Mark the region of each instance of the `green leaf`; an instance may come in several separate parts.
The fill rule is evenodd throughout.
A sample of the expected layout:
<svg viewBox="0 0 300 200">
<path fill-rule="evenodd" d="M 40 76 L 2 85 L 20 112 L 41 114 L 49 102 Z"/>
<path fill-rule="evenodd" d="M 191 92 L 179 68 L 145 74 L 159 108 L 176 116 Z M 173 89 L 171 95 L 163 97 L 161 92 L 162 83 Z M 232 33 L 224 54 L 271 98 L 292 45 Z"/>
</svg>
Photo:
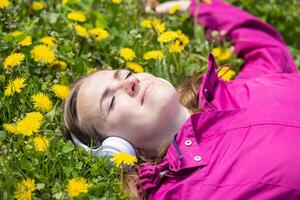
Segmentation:
<svg viewBox="0 0 300 200">
<path fill-rule="evenodd" d="M 0 141 L 3 141 L 6 137 L 7 133 L 6 135 L 5 131 L 0 131 Z"/>
<path fill-rule="evenodd" d="M 62 149 L 63 154 L 64 153 L 68 153 L 74 150 L 75 149 L 73 144 L 69 142 L 67 143 L 66 144 Z"/>
</svg>

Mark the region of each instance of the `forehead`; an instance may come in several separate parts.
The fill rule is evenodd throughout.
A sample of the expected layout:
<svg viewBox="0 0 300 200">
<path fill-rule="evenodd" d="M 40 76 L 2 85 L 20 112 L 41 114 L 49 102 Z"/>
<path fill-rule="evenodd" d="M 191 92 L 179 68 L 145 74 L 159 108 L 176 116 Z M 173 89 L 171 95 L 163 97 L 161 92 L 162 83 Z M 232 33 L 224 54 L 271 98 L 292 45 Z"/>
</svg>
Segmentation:
<svg viewBox="0 0 300 200">
<path fill-rule="evenodd" d="M 79 115 L 78 117 L 80 122 L 83 119 L 90 119 L 93 117 L 100 116 L 100 97 L 105 88 L 113 81 L 113 74 L 116 70 L 101 70 L 103 71 L 98 71 L 93 74 L 85 79 L 82 84 L 80 88 L 78 93 L 77 108 Z"/>
</svg>

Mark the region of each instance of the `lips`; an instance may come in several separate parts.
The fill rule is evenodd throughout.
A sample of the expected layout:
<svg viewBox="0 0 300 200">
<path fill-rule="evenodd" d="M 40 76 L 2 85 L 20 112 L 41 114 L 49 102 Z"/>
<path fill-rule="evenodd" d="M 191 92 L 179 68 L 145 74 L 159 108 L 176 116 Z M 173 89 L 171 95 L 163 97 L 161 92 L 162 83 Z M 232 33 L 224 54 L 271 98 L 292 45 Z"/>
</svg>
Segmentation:
<svg viewBox="0 0 300 200">
<path fill-rule="evenodd" d="M 150 90 L 150 86 L 152 84 L 150 84 L 148 85 L 147 85 L 143 91 L 142 96 L 142 100 L 141 98 L 142 105 L 143 105 L 145 98 L 149 92 Z"/>
</svg>

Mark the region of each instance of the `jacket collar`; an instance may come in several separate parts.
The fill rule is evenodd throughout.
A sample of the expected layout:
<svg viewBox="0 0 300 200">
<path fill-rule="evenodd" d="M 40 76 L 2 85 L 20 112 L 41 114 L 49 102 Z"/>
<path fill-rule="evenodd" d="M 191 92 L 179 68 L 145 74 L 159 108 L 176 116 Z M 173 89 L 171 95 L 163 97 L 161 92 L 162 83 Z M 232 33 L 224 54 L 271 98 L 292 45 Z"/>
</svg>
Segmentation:
<svg viewBox="0 0 300 200">
<path fill-rule="evenodd" d="M 187 169 L 206 166 L 209 162 L 212 151 L 210 150 L 210 143 L 202 141 L 208 141 L 219 133 L 217 131 L 224 123 L 228 122 L 227 118 L 229 119 L 238 112 L 238 110 L 226 111 L 217 111 L 210 103 L 214 98 L 214 92 L 220 81 L 217 75 L 217 71 L 218 67 L 212 54 L 208 54 L 208 68 L 201 85 L 198 90 L 199 94 L 199 104 L 201 108 L 205 108 L 204 111 L 214 111 L 212 112 L 204 112 L 194 113 L 189 117 L 176 135 L 173 141 L 169 146 L 166 155 L 161 163 L 157 165 L 147 164 L 140 167 L 138 172 L 141 189 L 145 191 L 149 191 L 157 187 L 161 182 L 164 176 L 171 176 L 184 170 Z M 187 142 L 192 144 L 187 146 Z M 219 123 L 215 123 L 217 119 Z"/>
</svg>

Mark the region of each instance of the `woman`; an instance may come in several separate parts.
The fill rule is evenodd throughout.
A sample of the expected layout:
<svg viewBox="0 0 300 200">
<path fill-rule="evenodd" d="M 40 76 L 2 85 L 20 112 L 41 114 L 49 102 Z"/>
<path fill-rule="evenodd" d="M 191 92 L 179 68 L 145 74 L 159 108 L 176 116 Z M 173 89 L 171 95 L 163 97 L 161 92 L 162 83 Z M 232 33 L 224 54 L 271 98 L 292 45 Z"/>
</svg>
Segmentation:
<svg viewBox="0 0 300 200">
<path fill-rule="evenodd" d="M 214 30 L 224 30 L 234 45 L 235 52 L 245 61 L 239 74 L 234 81 L 225 82 L 217 77 L 217 67 L 213 55 L 209 54 L 207 71 L 199 85 L 194 81 L 190 88 L 198 87 L 194 101 L 201 112 L 187 112 L 196 109 L 192 101 L 186 101 L 186 96 L 179 91 L 179 95 L 171 85 L 147 73 L 133 74 L 125 70 L 117 71 L 98 71 L 80 80 L 74 87 L 65 105 L 65 123 L 68 128 L 81 142 L 90 145 L 90 140 L 99 145 L 104 138 L 115 136 L 122 138 L 131 144 L 142 162 L 143 158 L 161 160 L 157 164 L 143 163 L 138 170 L 140 192 L 146 193 L 149 199 L 300 199 L 300 176 L 298 168 L 300 164 L 300 93 L 300 75 L 290 54 L 281 36 L 269 25 L 241 10 L 219 0 L 206 3 L 192 2 L 188 8 L 192 17 L 196 17 L 198 23 L 204 25 L 207 32 Z M 160 147 L 166 147 L 163 155 L 159 157 Z M 180 101 L 177 96 L 184 97 Z M 164 10 L 162 6 L 157 9 Z"/>
</svg>

